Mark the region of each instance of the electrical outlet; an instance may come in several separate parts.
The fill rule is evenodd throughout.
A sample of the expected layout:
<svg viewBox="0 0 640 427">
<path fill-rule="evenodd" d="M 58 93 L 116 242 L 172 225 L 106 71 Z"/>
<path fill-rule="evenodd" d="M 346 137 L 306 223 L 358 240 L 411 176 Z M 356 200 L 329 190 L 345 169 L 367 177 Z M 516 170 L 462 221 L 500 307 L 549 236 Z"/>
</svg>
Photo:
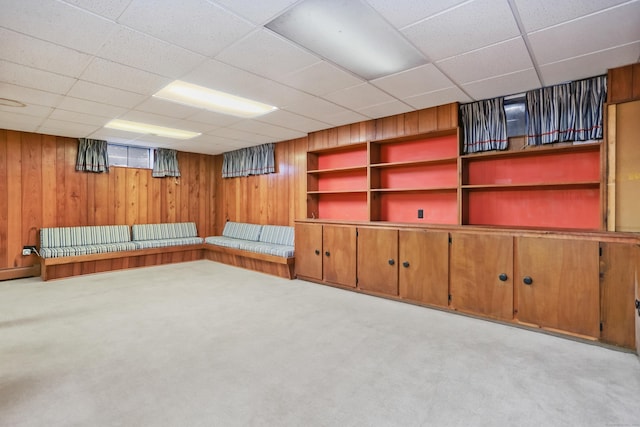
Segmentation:
<svg viewBox="0 0 640 427">
<path fill-rule="evenodd" d="M 23 256 L 27 256 L 31 255 L 31 250 L 32 249 L 24 247 L 26 248 L 23 248 L 22 253 Z"/>
<path fill-rule="evenodd" d="M 424 213 L 423 209 L 418 209 L 417 214 L 418 219 L 423 219 L 424 217 Z"/>
</svg>

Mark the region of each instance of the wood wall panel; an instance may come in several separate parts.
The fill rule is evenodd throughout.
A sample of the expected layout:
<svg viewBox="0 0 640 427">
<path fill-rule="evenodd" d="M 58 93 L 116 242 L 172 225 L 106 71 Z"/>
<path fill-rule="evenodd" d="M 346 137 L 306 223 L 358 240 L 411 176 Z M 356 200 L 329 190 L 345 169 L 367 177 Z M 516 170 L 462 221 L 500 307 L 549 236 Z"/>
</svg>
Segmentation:
<svg viewBox="0 0 640 427">
<path fill-rule="evenodd" d="M 99 174 L 76 172 L 77 139 L 0 129 L 0 269 L 26 267 L 39 263 L 35 256 L 22 257 L 22 246 L 39 244 L 39 229 L 44 227 L 151 223 L 195 221 L 200 236 L 214 235 L 215 229 L 215 177 L 214 156 L 181 152 L 178 156 L 182 171 L 181 178 L 153 178 L 149 169 L 111 167 L 109 173 Z M 59 266 L 58 271 L 63 276 L 84 272 L 104 271 L 108 268 L 124 268 L 117 263 L 86 263 L 80 266 Z"/>
<path fill-rule="evenodd" d="M 607 101 L 609 104 L 625 102 L 640 99 L 640 63 L 629 65 L 608 70 L 608 92 Z"/>
</svg>

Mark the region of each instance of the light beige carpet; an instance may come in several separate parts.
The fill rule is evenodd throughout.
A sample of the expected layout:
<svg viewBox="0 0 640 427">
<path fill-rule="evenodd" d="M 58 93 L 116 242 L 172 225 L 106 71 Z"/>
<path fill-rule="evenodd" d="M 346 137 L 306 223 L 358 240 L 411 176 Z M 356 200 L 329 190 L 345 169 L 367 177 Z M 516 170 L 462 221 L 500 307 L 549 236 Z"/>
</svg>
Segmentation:
<svg viewBox="0 0 640 427">
<path fill-rule="evenodd" d="M 285 280 L 208 261 L 186 263 L 78 277 L 44 283 L 37 279 L 0 282 L 0 426 L 389 426 L 601 426 L 640 425 L 640 363 L 635 355 L 453 314 L 362 295 L 302 281 Z"/>
</svg>

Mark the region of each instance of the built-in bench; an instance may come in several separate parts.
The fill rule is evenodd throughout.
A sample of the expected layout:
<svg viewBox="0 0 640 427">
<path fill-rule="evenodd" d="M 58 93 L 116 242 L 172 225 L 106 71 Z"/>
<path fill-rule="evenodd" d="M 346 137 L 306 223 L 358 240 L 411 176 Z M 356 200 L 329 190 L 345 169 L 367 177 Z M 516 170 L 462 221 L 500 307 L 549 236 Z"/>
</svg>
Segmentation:
<svg viewBox="0 0 640 427">
<path fill-rule="evenodd" d="M 233 222 L 229 221 L 225 225 L 221 236 L 205 237 L 205 255 L 207 259 L 271 274 L 290 279 L 294 278 L 295 271 L 294 242 L 294 227 L 270 225 L 263 225 Z"/>
<path fill-rule="evenodd" d="M 134 225 L 131 229 L 126 225 L 90 226 L 44 228 L 40 229 L 40 273 L 43 280 L 111 270 L 202 259 L 203 238 L 198 237 L 195 223 L 169 223 L 167 224 L 154 224 Z"/>
</svg>

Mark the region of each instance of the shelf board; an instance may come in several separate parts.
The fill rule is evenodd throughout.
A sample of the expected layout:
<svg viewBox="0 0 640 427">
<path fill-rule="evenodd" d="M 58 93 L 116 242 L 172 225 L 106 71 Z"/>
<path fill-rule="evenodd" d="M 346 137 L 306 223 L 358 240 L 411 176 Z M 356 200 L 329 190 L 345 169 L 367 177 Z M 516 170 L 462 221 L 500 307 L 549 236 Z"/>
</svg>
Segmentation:
<svg viewBox="0 0 640 427">
<path fill-rule="evenodd" d="M 371 164 L 371 168 L 373 169 L 396 168 L 401 167 L 422 166 L 442 164 L 453 164 L 457 163 L 457 157 L 450 157 L 446 158 L 437 159 L 429 160 L 422 160 L 401 162 L 379 163 Z"/>
<path fill-rule="evenodd" d="M 367 142 L 361 142 L 355 143 L 322 148 L 314 150 L 311 150 L 306 153 L 311 154 L 318 154 L 320 155 L 326 153 L 331 153 L 345 151 L 355 151 L 366 150 L 367 146 Z"/>
<path fill-rule="evenodd" d="M 522 189 L 578 189 L 582 188 L 585 189 L 590 188 L 592 189 L 599 188 L 601 182 L 597 181 L 584 181 L 580 182 L 556 183 L 527 183 L 505 184 L 470 185 L 462 185 L 461 188 L 465 190 L 506 190 L 515 189 L 513 190 Z"/>
<path fill-rule="evenodd" d="M 435 192 L 453 192 L 457 191 L 457 187 L 433 187 L 429 188 L 389 188 L 371 189 L 372 192 L 381 193 L 402 193 Z"/>
<path fill-rule="evenodd" d="M 515 151 L 497 151 L 474 153 L 459 156 L 465 161 L 478 159 L 479 160 L 483 160 L 491 158 L 521 157 L 541 155 L 546 155 L 560 153 L 564 153 L 586 151 L 598 151 L 603 143 L 590 143 L 586 144 L 567 145 L 555 146 L 548 145 L 538 146 L 525 146 L 528 148 Z"/>
<path fill-rule="evenodd" d="M 412 135 L 371 140 L 371 143 L 378 144 L 399 143 L 412 141 L 424 139 L 434 138 L 443 136 L 456 135 L 458 128 L 454 126 L 453 128 L 434 131 Z"/>
<path fill-rule="evenodd" d="M 307 174 L 325 174 L 345 172 L 356 172 L 360 171 L 362 172 L 366 172 L 367 168 L 366 166 L 353 166 L 351 167 L 346 167 L 336 168 L 317 170 L 313 170 L 307 171 Z"/>
<path fill-rule="evenodd" d="M 311 191 L 307 191 L 307 194 L 316 194 L 320 195 L 325 194 L 362 194 L 367 193 L 367 189 L 363 189 L 361 190 L 331 190 Z"/>
</svg>

